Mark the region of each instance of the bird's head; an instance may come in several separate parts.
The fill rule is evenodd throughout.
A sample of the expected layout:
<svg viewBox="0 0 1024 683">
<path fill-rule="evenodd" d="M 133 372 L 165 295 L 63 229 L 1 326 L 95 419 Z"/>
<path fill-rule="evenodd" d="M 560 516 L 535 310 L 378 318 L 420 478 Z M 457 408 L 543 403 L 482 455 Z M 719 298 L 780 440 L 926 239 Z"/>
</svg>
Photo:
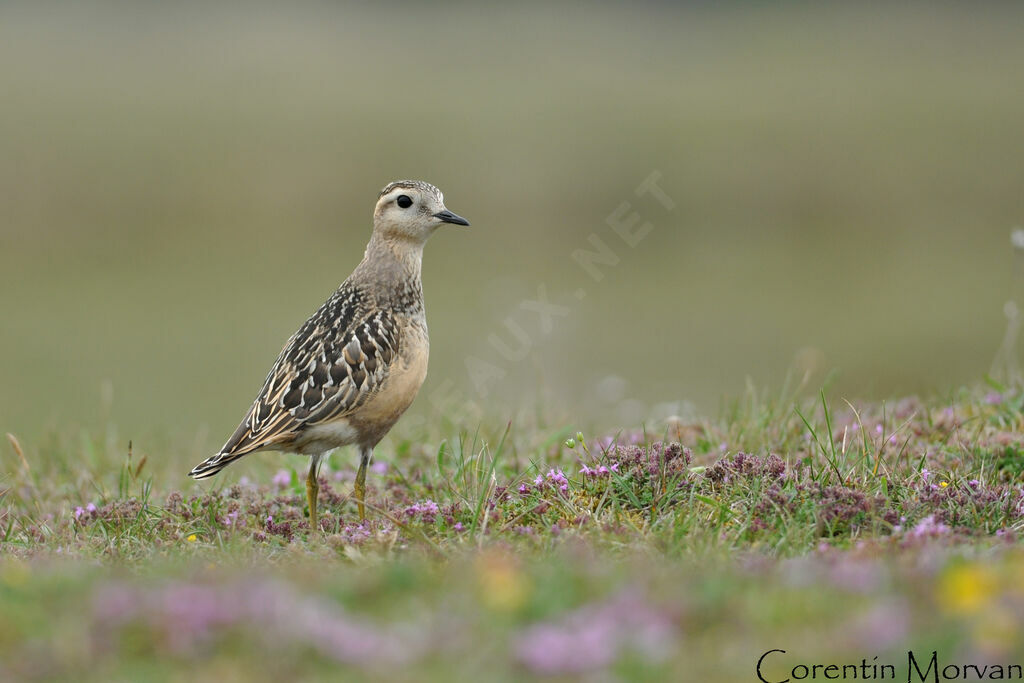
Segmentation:
<svg viewBox="0 0 1024 683">
<path fill-rule="evenodd" d="M 467 220 L 451 212 L 445 207 L 443 195 L 437 187 L 422 181 L 403 180 L 390 183 L 381 192 L 374 211 L 374 230 L 382 236 L 391 239 L 408 240 L 422 245 L 437 228 L 446 223 L 464 226 L 470 225 Z"/>
</svg>

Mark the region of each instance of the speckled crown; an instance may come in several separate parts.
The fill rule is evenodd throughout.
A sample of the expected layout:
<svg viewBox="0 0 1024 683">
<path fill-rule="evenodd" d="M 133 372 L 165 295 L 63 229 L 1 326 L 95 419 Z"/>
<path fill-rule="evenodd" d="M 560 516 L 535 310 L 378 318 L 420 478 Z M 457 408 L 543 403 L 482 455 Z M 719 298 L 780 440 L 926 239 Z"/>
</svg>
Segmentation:
<svg viewBox="0 0 1024 683">
<path fill-rule="evenodd" d="M 379 198 L 398 188 L 406 188 L 415 189 L 432 194 L 443 204 L 443 195 L 437 187 L 427 182 L 415 180 L 399 180 L 390 183 L 383 188 L 378 197 Z"/>
</svg>

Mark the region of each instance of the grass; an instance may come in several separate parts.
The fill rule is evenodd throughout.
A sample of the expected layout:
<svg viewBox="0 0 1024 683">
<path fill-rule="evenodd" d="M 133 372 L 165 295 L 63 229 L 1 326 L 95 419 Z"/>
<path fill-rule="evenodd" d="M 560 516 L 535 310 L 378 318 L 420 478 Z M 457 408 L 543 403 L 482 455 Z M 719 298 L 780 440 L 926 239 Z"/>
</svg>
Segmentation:
<svg viewBox="0 0 1024 683">
<path fill-rule="evenodd" d="M 5 333 L 0 335 L 0 438 L 0 514 L 0 680 L 518 680 L 540 676 L 596 680 L 750 680 L 766 651 L 766 680 L 801 679 L 800 664 L 890 663 L 906 679 L 908 649 L 952 667 L 1022 661 L 1021 493 L 1024 477 L 1020 389 L 992 385 L 921 400 L 847 404 L 840 396 L 928 391 L 965 382 L 986 366 L 1006 324 L 1002 302 L 1021 300 L 1022 250 L 1008 247 L 1005 234 L 1020 221 L 1024 102 L 1020 4 L 871 6 L 835 3 L 652 3 L 645 6 L 504 4 L 497 15 L 459 3 L 401 7 L 216 3 L 150 6 L 96 3 L 55 12 L 44 3 L 5 3 L 0 28 L 5 100 L 0 108 L 0 300 Z M 349 453 L 335 455 L 322 486 L 323 529 L 305 525 L 302 458 L 257 453 L 203 486 L 183 476 L 230 429 L 283 340 L 358 262 L 369 228 L 369 205 L 382 184 L 401 176 L 435 181 L 474 229 L 435 236 L 424 265 L 432 338 L 431 371 L 419 401 L 378 451 L 368 524 L 355 518 Z M 781 380 L 796 348 L 801 372 L 842 366 L 845 374 L 817 398 L 749 392 L 704 421 L 714 398 L 749 375 L 772 387 Z M 569 255 L 602 238 L 622 261 L 596 283 Z M 642 243 L 628 247 L 608 223 L 625 204 L 653 227 Z M 522 303 L 539 298 L 539 287 L 572 311 L 551 330 Z M 519 324 L 533 340 L 527 357 L 512 362 L 494 346 Z M 675 210 L 634 189 L 656 169 Z M 549 406 L 569 406 L 584 423 L 551 423 Z M 453 405 L 487 405 L 487 417 L 453 418 Z M 539 418 L 494 419 L 527 402 Z M 1016 370 L 1014 344 L 1005 343 L 999 361 Z"/>
<path fill-rule="evenodd" d="M 1018 539 L 1024 505 L 1021 392 L 996 385 L 934 400 L 869 404 L 749 397 L 729 405 L 720 421 L 657 424 L 657 431 L 580 435 L 571 427 L 489 427 L 421 443 L 399 442 L 382 449 L 369 486 L 370 519 L 361 524 L 349 499 L 353 471 L 324 469 L 321 485 L 321 532 L 310 533 L 304 507 L 303 470 L 267 468 L 301 460 L 258 456 L 230 469 L 210 486 L 169 487 L 182 479 L 173 452 L 119 448 L 113 439 L 84 436 L 24 445 L 11 435 L 0 491 L 0 676 L 6 679 L 256 680 L 333 677 L 338 671 L 393 680 L 516 680 L 528 675 L 577 676 L 609 675 L 628 680 L 753 680 L 758 657 L 777 647 L 763 669 L 769 680 L 782 680 L 802 663 L 891 663 L 902 678 L 911 650 L 925 668 L 933 650 L 940 666 L 1021 662 L 1024 559 Z"/>
</svg>

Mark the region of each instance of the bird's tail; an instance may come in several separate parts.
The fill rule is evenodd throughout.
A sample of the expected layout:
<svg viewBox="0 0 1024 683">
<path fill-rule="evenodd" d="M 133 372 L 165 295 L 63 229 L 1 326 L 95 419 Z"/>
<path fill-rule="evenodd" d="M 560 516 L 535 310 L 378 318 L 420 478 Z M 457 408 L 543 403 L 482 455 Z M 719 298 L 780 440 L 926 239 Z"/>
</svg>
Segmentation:
<svg viewBox="0 0 1024 683">
<path fill-rule="evenodd" d="M 219 452 L 195 466 L 188 475 L 195 479 L 204 479 L 214 476 L 231 463 L 248 454 L 268 446 L 268 438 L 258 439 L 254 438 L 249 427 L 249 417 L 239 425 L 234 433 L 222 447 Z"/>
<path fill-rule="evenodd" d="M 197 465 L 189 472 L 189 476 L 197 480 L 204 479 L 215 476 L 225 467 L 244 455 L 246 453 L 229 453 L 221 452 L 205 460 Z"/>
</svg>

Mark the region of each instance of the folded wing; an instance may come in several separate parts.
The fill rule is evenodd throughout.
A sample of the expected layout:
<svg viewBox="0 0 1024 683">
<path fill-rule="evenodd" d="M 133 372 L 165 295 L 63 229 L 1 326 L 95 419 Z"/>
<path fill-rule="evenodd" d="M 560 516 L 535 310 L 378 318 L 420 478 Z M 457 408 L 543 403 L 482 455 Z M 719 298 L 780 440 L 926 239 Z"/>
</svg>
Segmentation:
<svg viewBox="0 0 1024 683">
<path fill-rule="evenodd" d="M 285 446 L 307 428 L 345 417 L 375 395 L 386 379 L 400 342 L 398 324 L 389 313 L 379 310 L 368 311 L 358 290 L 345 291 L 344 286 L 315 313 L 286 344 L 266 379 L 261 391 L 238 428 L 217 454 L 196 466 L 189 475 L 197 479 L 212 476 L 237 458 L 260 449 Z"/>
</svg>

